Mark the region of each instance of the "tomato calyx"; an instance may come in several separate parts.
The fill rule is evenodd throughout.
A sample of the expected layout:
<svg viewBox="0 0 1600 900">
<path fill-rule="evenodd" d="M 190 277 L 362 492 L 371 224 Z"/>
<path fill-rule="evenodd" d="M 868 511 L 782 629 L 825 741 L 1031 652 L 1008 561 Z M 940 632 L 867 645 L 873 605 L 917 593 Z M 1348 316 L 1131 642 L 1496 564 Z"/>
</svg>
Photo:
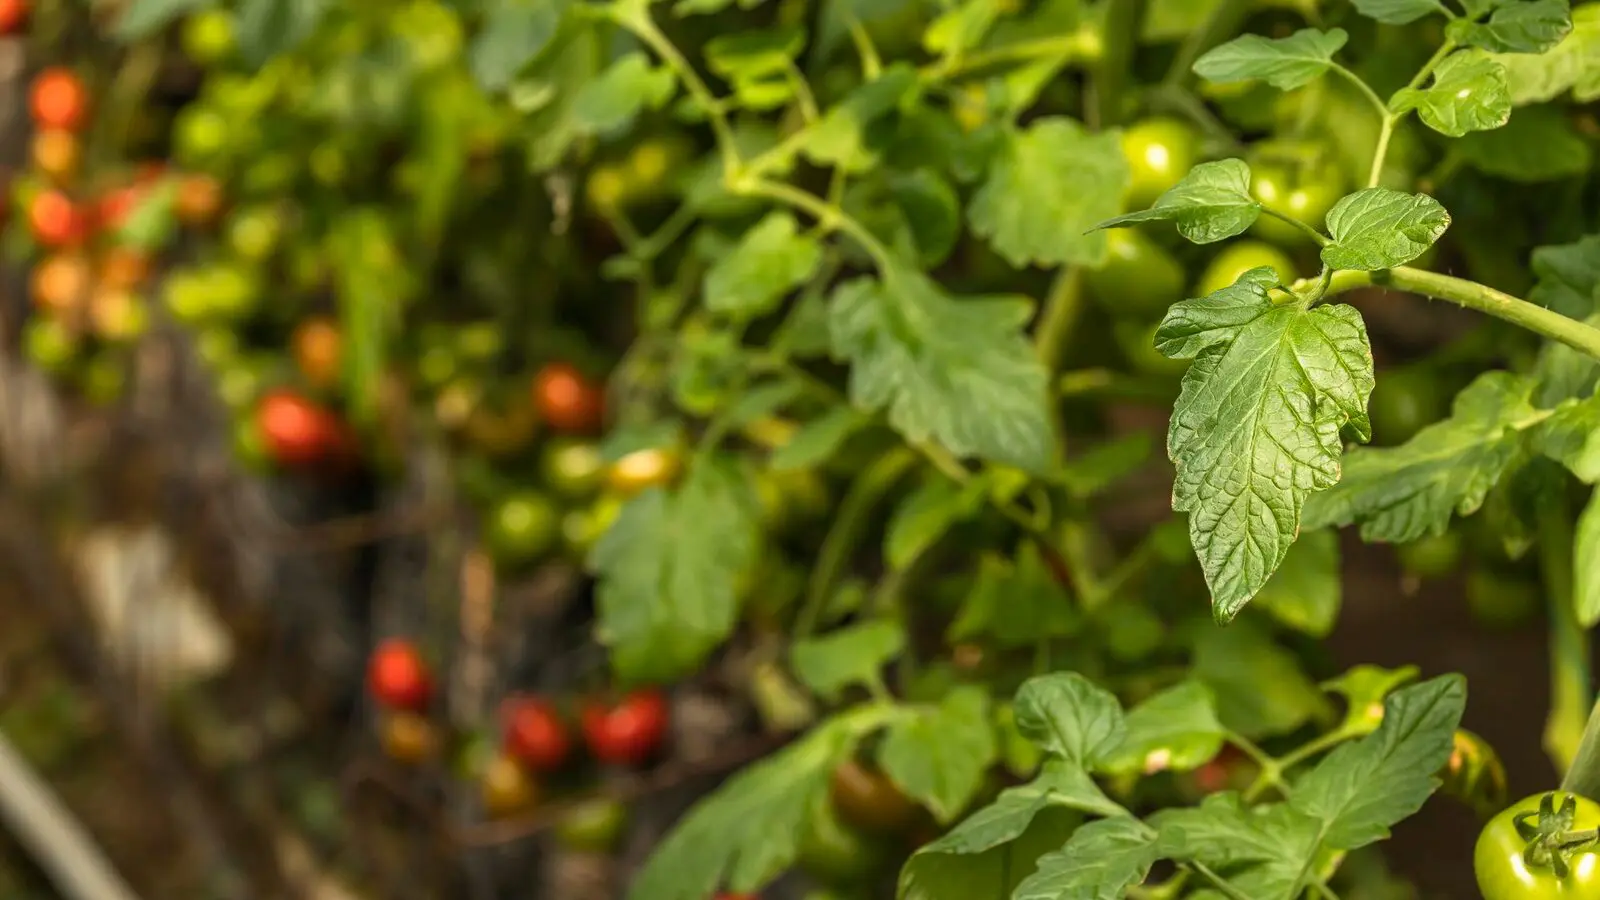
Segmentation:
<svg viewBox="0 0 1600 900">
<path fill-rule="evenodd" d="M 1600 846 L 1600 829 L 1573 830 L 1577 812 L 1577 798 L 1570 794 L 1563 794 L 1560 807 L 1556 806 L 1557 792 L 1550 792 L 1541 796 L 1538 810 L 1518 813 L 1512 820 L 1518 836 L 1528 843 L 1522 855 L 1524 863 L 1531 868 L 1548 868 L 1559 878 L 1566 878 L 1571 870 L 1571 856 Z"/>
</svg>

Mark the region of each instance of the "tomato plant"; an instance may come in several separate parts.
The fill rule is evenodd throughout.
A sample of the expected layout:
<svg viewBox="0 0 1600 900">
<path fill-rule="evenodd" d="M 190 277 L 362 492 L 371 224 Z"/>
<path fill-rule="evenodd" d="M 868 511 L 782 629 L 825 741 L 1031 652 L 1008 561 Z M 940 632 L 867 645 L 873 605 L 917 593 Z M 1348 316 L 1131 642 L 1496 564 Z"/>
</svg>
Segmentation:
<svg viewBox="0 0 1600 900">
<path fill-rule="evenodd" d="M 211 379 L 219 437 L 260 482 L 361 513 L 313 532 L 361 545 L 356 631 L 404 614 L 417 640 L 380 642 L 366 671 L 377 751 L 413 764 L 438 803 L 515 821 L 461 834 L 492 844 L 526 824 L 586 856 L 614 849 L 632 811 L 664 786 L 715 784 L 624 880 L 630 900 L 755 896 L 793 867 L 838 896 L 869 895 L 889 879 L 918 900 L 996 897 L 1366 897 L 1362 861 L 1438 787 L 1485 812 L 1507 781 L 1493 747 L 1464 730 L 1465 681 L 1413 667 L 1338 669 L 1332 635 L 1347 602 L 1355 539 L 1395 545 L 1408 604 L 1420 581 L 1465 572 L 1452 615 L 1549 630 L 1551 707 L 1544 730 L 1511 738 L 1547 749 L 1567 795 L 1600 791 L 1587 630 L 1599 622 L 1600 222 L 1592 209 L 1600 3 L 1559 0 L 886 0 L 872 3 L 590 0 L 361 4 L 131 0 L 90 13 L 0 2 L 0 32 L 27 32 L 27 154 L 12 186 L 9 256 L 29 266 L 20 349 L 63 392 L 102 406 L 150 382 L 156 337 Z M 1554 804 L 1478 851 L 1480 879 L 1537 857 L 1542 889 L 1588 872 L 1586 827 Z M 412 609 L 365 563 L 418 536 L 430 564 Z M 470 735 L 471 766 L 426 766 Z M 432 672 L 416 644 L 439 648 L 453 670 Z M 423 498 L 390 521 L 392 497 Z"/>
<path fill-rule="evenodd" d="M 1474 867 L 1478 886 L 1486 900 L 1519 900 L 1589 896 L 1600 888 L 1600 871 L 1593 864 L 1596 829 L 1600 829 L 1600 804 L 1585 797 L 1557 792 L 1532 795 L 1503 810 L 1484 826 L 1474 851 Z"/>
</svg>

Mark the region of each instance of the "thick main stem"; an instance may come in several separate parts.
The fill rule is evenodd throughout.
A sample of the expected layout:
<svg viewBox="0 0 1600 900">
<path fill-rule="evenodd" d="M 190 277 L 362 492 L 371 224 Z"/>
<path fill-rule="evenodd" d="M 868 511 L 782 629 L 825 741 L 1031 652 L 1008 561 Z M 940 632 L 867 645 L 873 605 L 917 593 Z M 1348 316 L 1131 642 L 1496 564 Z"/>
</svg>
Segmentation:
<svg viewBox="0 0 1600 900">
<path fill-rule="evenodd" d="M 1369 286 L 1386 287 L 1452 302 L 1520 326 L 1548 338 L 1564 344 L 1600 361 L 1600 329 L 1562 315 L 1546 308 L 1472 281 L 1409 267 L 1396 268 L 1371 272 L 1344 270 L 1336 272 L 1325 295 L 1331 295 Z"/>
<path fill-rule="evenodd" d="M 1551 703 L 1544 733 L 1544 747 L 1560 771 L 1571 771 L 1586 727 L 1585 718 L 1590 705 L 1590 659 L 1585 632 L 1577 620 L 1572 600 L 1573 570 L 1573 528 L 1564 502 L 1542 504 L 1539 525 L 1539 549 L 1545 589 L 1549 602 L 1550 633 Z"/>
</svg>

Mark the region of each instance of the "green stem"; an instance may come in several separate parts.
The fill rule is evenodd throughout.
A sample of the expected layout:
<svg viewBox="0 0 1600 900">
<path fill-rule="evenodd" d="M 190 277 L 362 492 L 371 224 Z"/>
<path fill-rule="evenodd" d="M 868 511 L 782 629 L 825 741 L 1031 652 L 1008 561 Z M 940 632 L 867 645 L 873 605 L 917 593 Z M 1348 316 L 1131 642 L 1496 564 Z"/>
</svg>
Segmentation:
<svg viewBox="0 0 1600 900">
<path fill-rule="evenodd" d="M 815 122 L 820 116 L 819 108 L 806 78 L 794 62 L 790 61 L 786 69 L 786 77 L 794 91 L 797 99 L 803 120 L 808 124 Z"/>
<path fill-rule="evenodd" d="M 1049 371 L 1056 372 L 1065 345 L 1070 337 L 1082 306 L 1082 284 L 1081 271 L 1078 266 L 1068 265 L 1060 269 L 1045 299 L 1034 341 L 1039 357 Z"/>
<path fill-rule="evenodd" d="M 1254 900 L 1249 895 L 1242 892 L 1220 875 L 1202 863 L 1192 861 L 1182 864 L 1187 868 L 1193 871 L 1207 881 L 1220 893 L 1231 900 Z"/>
<path fill-rule="evenodd" d="M 1591 667 L 1586 633 L 1577 620 L 1573 602 L 1573 528 L 1565 503 L 1555 500 L 1540 504 L 1538 540 L 1541 566 L 1549 605 L 1551 661 L 1551 702 L 1543 738 L 1544 747 L 1559 771 L 1570 772 L 1584 736 L 1585 724 L 1591 701 L 1589 688 Z"/>
<path fill-rule="evenodd" d="M 1562 790 L 1593 799 L 1600 796 L 1600 701 L 1592 709 L 1576 754 L 1561 783 Z"/>
<path fill-rule="evenodd" d="M 1571 347 L 1595 359 L 1600 359 L 1600 329 L 1562 315 L 1543 307 L 1469 280 L 1407 267 L 1370 272 L 1342 270 L 1335 273 L 1325 295 L 1330 296 L 1357 288 L 1373 286 L 1386 287 L 1452 302 L 1514 324 Z"/>
<path fill-rule="evenodd" d="M 1147 0 L 1111 0 L 1105 19 L 1102 57 L 1095 69 L 1094 90 L 1096 121 L 1099 128 L 1109 128 L 1120 124 L 1125 110 L 1122 101 L 1131 73 L 1131 65 L 1147 6 Z"/>
<path fill-rule="evenodd" d="M 988 50 L 965 55 L 955 60 L 931 64 L 919 70 L 919 76 L 925 82 L 946 81 L 999 64 L 1011 62 L 1022 62 L 1059 57 L 1065 62 L 1092 58 L 1098 51 L 1098 47 L 1092 44 L 1092 38 L 1079 32 L 1068 35 L 1016 42 Z"/>
<path fill-rule="evenodd" d="M 1252 0 L 1222 0 L 1214 6 L 1204 23 L 1186 37 L 1169 67 L 1162 83 L 1164 87 L 1184 87 L 1193 75 L 1192 68 L 1196 60 L 1205 52 L 1238 30 L 1251 10 Z"/>
<path fill-rule="evenodd" d="M 1316 243 L 1324 246 L 1331 242 L 1330 238 L 1323 234 L 1311 225 L 1279 211 L 1263 206 L 1262 213 L 1274 217 L 1295 227 L 1307 235 Z"/>
<path fill-rule="evenodd" d="M 678 49 L 649 16 L 647 4 L 620 4 L 609 8 L 609 14 L 615 22 L 635 35 L 640 41 L 648 46 L 676 73 L 688 92 L 704 110 L 708 118 L 721 154 L 725 172 L 731 173 L 739 170 L 740 160 L 732 129 L 725 110 L 704 81 Z"/>
<path fill-rule="evenodd" d="M 1401 117 L 1394 114 L 1389 110 L 1388 105 L 1362 78 L 1344 66 L 1335 64 L 1332 70 L 1355 86 L 1379 115 L 1380 127 L 1369 169 L 1369 177 L 1367 187 L 1376 187 L 1381 179 L 1381 174 L 1395 126 Z"/>
<path fill-rule="evenodd" d="M 768 197 L 796 208 L 815 218 L 824 232 L 838 230 L 848 235 L 858 242 L 873 260 L 880 272 L 885 274 L 893 269 L 893 254 L 865 226 L 839 208 L 816 196 L 793 186 L 763 178 L 742 178 L 734 185 L 736 192 Z"/>
<path fill-rule="evenodd" d="M 877 79 L 882 69 L 881 57 L 869 33 L 854 14 L 848 14 L 849 32 L 861 63 L 863 80 L 869 82 Z"/>
<path fill-rule="evenodd" d="M 809 583 L 804 604 L 797 614 L 794 630 L 794 638 L 803 638 L 813 632 L 829 599 L 838 574 L 857 545 L 868 522 L 868 516 L 881 498 L 918 459 L 909 448 L 900 447 L 882 456 L 869 468 L 858 476 L 838 508 L 831 526 L 821 545 Z"/>
</svg>

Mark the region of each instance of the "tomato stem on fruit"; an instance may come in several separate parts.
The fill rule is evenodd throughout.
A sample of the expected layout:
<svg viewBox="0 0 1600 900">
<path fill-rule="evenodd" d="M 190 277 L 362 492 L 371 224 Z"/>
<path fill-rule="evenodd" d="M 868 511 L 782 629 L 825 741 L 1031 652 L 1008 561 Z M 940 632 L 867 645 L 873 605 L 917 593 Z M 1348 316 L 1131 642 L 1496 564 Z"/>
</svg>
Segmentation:
<svg viewBox="0 0 1600 900">
<path fill-rule="evenodd" d="M 1600 361 L 1600 329 L 1570 318 L 1543 307 L 1475 282 L 1438 273 L 1403 266 L 1374 272 L 1343 270 L 1335 272 L 1327 292 L 1329 296 L 1368 286 L 1386 287 L 1449 301 L 1517 325 L 1573 348 Z"/>
</svg>

